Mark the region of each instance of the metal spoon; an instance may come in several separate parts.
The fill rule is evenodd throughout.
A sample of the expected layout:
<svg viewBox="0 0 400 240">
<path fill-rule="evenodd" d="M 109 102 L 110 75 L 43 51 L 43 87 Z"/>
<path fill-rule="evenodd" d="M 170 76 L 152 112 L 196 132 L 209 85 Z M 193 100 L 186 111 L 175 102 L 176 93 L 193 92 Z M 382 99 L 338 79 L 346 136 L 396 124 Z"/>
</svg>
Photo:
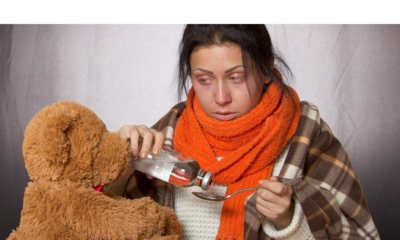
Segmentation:
<svg viewBox="0 0 400 240">
<path fill-rule="evenodd" d="M 261 189 L 264 187 L 252 187 L 254 188 L 249 188 L 240 190 L 229 195 L 224 197 L 225 196 L 219 196 L 204 192 L 192 192 L 192 194 L 200 198 L 205 200 L 218 202 L 223 201 L 239 193 L 246 191 Z M 286 184 L 294 181 L 299 179 L 303 177 L 303 175 L 301 175 L 293 179 L 283 182 L 283 184 Z"/>
</svg>

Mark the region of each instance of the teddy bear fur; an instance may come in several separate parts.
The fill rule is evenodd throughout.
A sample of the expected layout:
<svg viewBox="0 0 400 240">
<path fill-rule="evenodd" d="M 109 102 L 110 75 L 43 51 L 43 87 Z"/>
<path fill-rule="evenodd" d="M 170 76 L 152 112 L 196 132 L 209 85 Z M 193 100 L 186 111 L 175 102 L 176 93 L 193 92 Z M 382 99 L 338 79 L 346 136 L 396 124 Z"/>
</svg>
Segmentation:
<svg viewBox="0 0 400 240">
<path fill-rule="evenodd" d="M 73 101 L 65 101 L 56 103 L 43 109 L 36 114 L 26 127 L 22 149 L 26 168 L 31 179 L 25 191 L 19 227 L 9 235 L 9 240 L 20 239 L 147 239 L 177 240 L 181 238 L 181 230 L 177 218 L 172 209 L 159 205 L 149 198 L 144 198 L 132 200 L 117 196 L 110 192 L 97 192 L 94 187 L 110 183 L 122 176 L 126 170 L 129 163 L 129 144 L 114 133 L 110 133 L 103 122 L 96 115 L 93 111 Z"/>
</svg>

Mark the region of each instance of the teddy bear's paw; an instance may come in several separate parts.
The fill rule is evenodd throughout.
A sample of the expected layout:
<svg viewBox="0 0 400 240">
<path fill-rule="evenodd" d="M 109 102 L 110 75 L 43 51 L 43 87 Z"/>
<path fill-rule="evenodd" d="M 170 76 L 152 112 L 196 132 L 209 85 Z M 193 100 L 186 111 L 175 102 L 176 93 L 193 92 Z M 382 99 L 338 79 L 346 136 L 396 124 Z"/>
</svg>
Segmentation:
<svg viewBox="0 0 400 240">
<path fill-rule="evenodd" d="M 139 236 L 141 236 L 149 238 L 153 236 L 165 236 L 174 235 L 181 236 L 181 227 L 178 221 L 178 219 L 173 210 L 170 208 L 162 206 L 147 197 L 143 198 L 134 200 L 134 206 L 138 208 L 136 208 L 135 213 L 141 215 L 143 219 L 145 224 L 140 228 L 139 232 Z"/>
<path fill-rule="evenodd" d="M 169 235 L 178 234 L 180 237 L 182 232 L 181 226 L 178 220 L 178 218 L 172 209 L 166 207 L 162 207 L 165 209 L 166 213 L 165 231 L 166 235 Z"/>
</svg>

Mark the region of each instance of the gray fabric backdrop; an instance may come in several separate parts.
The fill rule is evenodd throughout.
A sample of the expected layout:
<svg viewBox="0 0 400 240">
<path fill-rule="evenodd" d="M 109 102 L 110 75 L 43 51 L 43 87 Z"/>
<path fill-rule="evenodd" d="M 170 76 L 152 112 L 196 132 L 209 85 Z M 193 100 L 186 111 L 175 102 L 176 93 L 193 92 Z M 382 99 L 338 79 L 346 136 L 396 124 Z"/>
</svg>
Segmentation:
<svg viewBox="0 0 400 240">
<path fill-rule="evenodd" d="M 118 128 L 125 124 L 142 124 L 151 125 L 177 102 L 174 80 L 177 62 L 178 45 L 184 25 L 0 25 L 0 206 L 0 239 L 4 239 L 19 223 L 24 191 L 29 178 L 25 169 L 21 149 L 24 130 L 30 119 L 43 107 L 62 100 L 74 100 L 92 109 L 106 124 L 108 128 Z M 275 46 L 290 66 L 295 77 L 289 83 L 297 90 L 301 99 L 311 101 L 319 107 L 321 114 L 347 150 L 362 185 L 375 222 L 383 239 L 393 239 L 400 224 L 398 216 L 400 194 L 398 173 L 400 166 L 396 152 L 400 145 L 399 83 L 400 67 L 400 25 L 267 25 Z"/>
</svg>

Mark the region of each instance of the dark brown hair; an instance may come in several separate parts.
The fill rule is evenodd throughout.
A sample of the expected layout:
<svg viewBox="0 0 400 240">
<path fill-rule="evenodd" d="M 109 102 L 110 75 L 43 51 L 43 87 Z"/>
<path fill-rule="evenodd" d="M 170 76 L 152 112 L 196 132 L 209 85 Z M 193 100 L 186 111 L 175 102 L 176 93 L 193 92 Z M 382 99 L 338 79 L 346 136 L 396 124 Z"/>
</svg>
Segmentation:
<svg viewBox="0 0 400 240">
<path fill-rule="evenodd" d="M 262 24 L 258 25 L 249 24 L 239 25 L 196 25 L 188 24 L 184 31 L 179 50 L 180 53 L 178 71 L 178 95 L 179 101 L 183 92 L 188 93 L 188 79 L 191 75 L 190 60 L 191 53 L 200 47 L 214 45 L 222 45 L 228 43 L 233 43 L 237 44 L 241 47 L 242 53 L 243 65 L 245 69 L 251 69 L 254 74 L 255 80 L 257 85 L 261 85 L 263 75 L 267 75 L 272 81 L 277 83 L 284 94 L 288 95 L 292 98 L 288 87 L 274 72 L 267 64 L 274 59 L 274 66 L 279 65 L 281 71 L 283 70 L 291 75 L 291 71 L 287 65 L 274 51 L 269 33 L 265 25 Z M 265 91 L 266 85 L 262 83 L 263 89 Z M 244 57 L 249 56 L 250 58 Z"/>
</svg>

